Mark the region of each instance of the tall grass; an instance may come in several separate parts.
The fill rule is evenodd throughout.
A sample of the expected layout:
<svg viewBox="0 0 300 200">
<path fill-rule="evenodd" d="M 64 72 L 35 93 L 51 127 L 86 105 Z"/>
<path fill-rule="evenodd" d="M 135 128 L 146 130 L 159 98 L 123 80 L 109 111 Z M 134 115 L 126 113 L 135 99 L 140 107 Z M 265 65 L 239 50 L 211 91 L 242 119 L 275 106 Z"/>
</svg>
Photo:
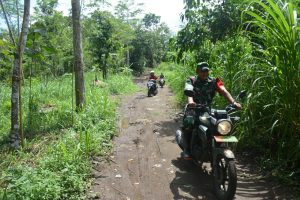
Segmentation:
<svg viewBox="0 0 300 200">
<path fill-rule="evenodd" d="M 299 112 L 300 106 L 300 42 L 299 31 L 300 31 L 297 7 L 289 2 L 269 0 L 263 1 L 251 0 L 248 9 L 243 12 L 242 18 L 245 22 L 246 30 L 237 35 L 215 43 L 206 42 L 198 51 L 185 52 L 181 64 L 161 65 L 161 70 L 166 73 L 166 80 L 176 94 L 177 100 L 180 104 L 186 103 L 186 98 L 183 94 L 184 83 L 187 77 L 194 74 L 196 62 L 208 61 L 212 69 L 211 76 L 220 77 L 233 96 L 245 88 L 248 92 L 247 102 L 242 102 L 243 107 L 242 116 L 243 120 L 239 127 L 240 137 L 239 147 L 247 148 L 248 150 L 263 156 L 262 165 L 267 171 L 271 170 L 272 174 L 279 175 L 285 181 L 289 182 L 295 180 L 299 183 L 300 177 L 300 116 Z M 225 101 L 217 96 L 214 102 L 215 107 L 224 107 Z"/>
<path fill-rule="evenodd" d="M 186 98 L 183 93 L 184 84 L 188 77 L 196 75 L 195 68 L 196 70 L 196 63 L 206 61 L 209 63 L 211 69 L 210 76 L 215 77 L 219 77 L 224 82 L 226 87 L 233 95 L 237 95 L 240 91 L 248 88 L 252 81 L 251 70 L 250 66 L 252 65 L 252 46 L 250 42 L 247 38 L 238 35 L 223 41 L 218 42 L 214 44 L 208 42 L 201 48 L 201 52 L 185 52 L 183 55 L 183 59 L 182 64 L 173 64 L 164 63 L 161 65 L 159 70 L 163 71 L 166 75 L 166 79 L 176 95 L 177 102 L 180 104 L 186 104 Z M 223 107 L 228 104 L 224 99 L 217 96 L 214 102 L 214 106 Z M 205 55 L 201 56 L 202 52 L 205 52 Z"/>
<path fill-rule="evenodd" d="M 184 95 L 183 90 L 185 82 L 189 76 L 195 75 L 194 74 L 194 70 L 190 66 L 192 65 L 185 65 L 187 66 L 177 64 L 175 63 L 162 63 L 157 70 L 158 72 L 162 72 L 165 76 L 166 82 L 171 88 L 174 92 L 175 94 L 176 102 L 181 105 L 184 105 L 186 102 L 186 98 Z"/>
<path fill-rule="evenodd" d="M 248 9 L 244 13 L 245 18 L 251 19 L 245 22 L 253 31 L 248 33 L 253 39 L 259 66 L 260 74 L 253 83 L 253 90 L 251 115 L 255 123 L 253 134 L 259 135 L 262 140 L 270 149 L 269 154 L 273 160 L 277 161 L 277 170 L 290 170 L 293 177 L 300 176 L 300 115 L 299 113 L 300 105 L 300 41 L 299 33 L 300 29 L 297 8 L 293 3 L 279 0 L 269 0 L 263 1 L 253 0 Z"/>
<path fill-rule="evenodd" d="M 44 80 L 36 79 L 33 82 L 32 94 L 33 98 L 33 104 L 29 112 L 28 100 L 29 90 L 26 84 L 24 93 L 25 107 L 24 111 L 25 115 L 24 119 L 26 126 L 26 148 L 16 153 L 8 151 L 1 145 L 0 162 L 0 199 L 14 199 L 18 200 L 27 199 L 85 199 L 85 193 L 90 175 L 90 156 L 95 154 L 100 155 L 106 155 L 110 150 L 112 146 L 111 139 L 116 133 L 116 107 L 118 102 L 117 98 L 111 98 L 111 95 L 128 93 L 136 90 L 130 76 L 118 75 L 112 76 L 105 85 L 100 87 L 92 85 L 94 75 L 89 72 L 86 76 L 86 105 L 82 112 L 78 113 L 72 111 L 72 81 L 70 75 L 50 80 L 46 84 Z M 3 102 L 0 106 L 2 114 L 0 128 L 0 138 L 3 144 L 8 141 L 4 139 L 9 133 L 10 88 L 1 84 L 1 101 Z M 72 122 L 72 115 L 74 115 L 74 125 Z M 29 124 L 29 116 L 32 120 Z"/>
</svg>

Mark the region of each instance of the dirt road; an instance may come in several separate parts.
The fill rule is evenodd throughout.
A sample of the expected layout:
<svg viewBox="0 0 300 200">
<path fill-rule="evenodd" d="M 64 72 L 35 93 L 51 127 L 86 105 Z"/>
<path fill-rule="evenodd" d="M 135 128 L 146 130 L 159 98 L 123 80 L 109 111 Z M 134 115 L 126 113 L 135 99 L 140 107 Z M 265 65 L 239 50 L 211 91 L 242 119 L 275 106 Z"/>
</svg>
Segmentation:
<svg viewBox="0 0 300 200">
<path fill-rule="evenodd" d="M 181 152 L 174 139 L 174 134 L 181 124 L 176 114 L 182 110 L 175 110 L 172 101 L 172 93 L 168 87 L 160 88 L 157 96 L 153 97 L 146 97 L 146 82 L 143 77 L 139 79 L 136 79 L 136 83 L 141 87 L 141 91 L 133 95 L 125 97 L 119 109 L 120 120 L 119 125 L 120 135 L 114 139 L 114 151 L 109 162 L 104 162 L 94 161 L 94 174 L 95 178 L 90 189 L 91 198 L 107 200 L 160 200 L 183 199 L 205 199 L 214 200 L 215 198 L 212 192 L 212 178 L 205 170 L 198 167 L 189 161 L 185 161 L 179 158 Z M 260 178 L 254 167 L 246 165 L 241 161 L 237 161 L 238 171 L 238 186 L 236 194 L 236 200 L 251 199 L 291 199 L 291 197 L 279 194 L 277 194 L 276 187 Z"/>
</svg>

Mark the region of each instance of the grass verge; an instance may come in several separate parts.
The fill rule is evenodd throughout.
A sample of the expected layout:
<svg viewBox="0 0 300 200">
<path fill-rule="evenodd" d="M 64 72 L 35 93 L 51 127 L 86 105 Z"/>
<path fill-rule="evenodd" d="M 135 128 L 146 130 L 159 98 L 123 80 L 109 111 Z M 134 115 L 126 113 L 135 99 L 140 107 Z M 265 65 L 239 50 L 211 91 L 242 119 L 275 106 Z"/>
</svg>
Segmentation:
<svg viewBox="0 0 300 200">
<path fill-rule="evenodd" d="M 131 76 L 119 75 L 111 76 L 104 84 L 98 85 L 93 85 L 93 74 L 87 74 L 85 75 L 86 81 L 86 104 L 84 110 L 78 113 L 72 111 L 72 78 L 69 74 L 60 78 L 49 80 L 34 79 L 30 96 L 27 80 L 23 90 L 25 134 L 27 138 L 25 148 L 16 152 L 11 152 L 8 147 L 8 135 L 10 126 L 9 122 L 10 108 L 10 88 L 1 84 L 1 100 L 0 111 L 1 115 L 0 134 L 1 151 L 0 156 L 0 199 L 6 200 L 37 199 L 85 199 L 85 192 L 87 188 L 91 168 L 90 159 L 92 155 L 106 155 L 110 150 L 112 146 L 111 140 L 116 132 L 116 119 L 117 121 L 116 109 L 118 102 L 117 98 L 111 98 L 111 95 L 115 95 L 129 93 L 135 91 L 136 87 L 131 80 Z"/>
</svg>

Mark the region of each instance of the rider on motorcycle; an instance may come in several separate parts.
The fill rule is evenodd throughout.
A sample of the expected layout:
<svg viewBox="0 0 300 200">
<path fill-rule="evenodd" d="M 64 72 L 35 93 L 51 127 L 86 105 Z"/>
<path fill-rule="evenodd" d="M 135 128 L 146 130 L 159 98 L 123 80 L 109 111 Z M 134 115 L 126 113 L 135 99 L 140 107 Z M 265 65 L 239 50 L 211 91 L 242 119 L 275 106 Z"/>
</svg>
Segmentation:
<svg viewBox="0 0 300 200">
<path fill-rule="evenodd" d="M 164 77 L 163 73 L 160 74 L 160 79 L 163 79 Z"/>
<path fill-rule="evenodd" d="M 152 80 L 157 80 L 157 76 L 155 76 L 155 74 L 153 70 L 150 72 L 149 80 L 154 79 Z"/>
<path fill-rule="evenodd" d="M 237 102 L 234 99 L 225 87 L 222 81 L 218 78 L 213 78 L 209 76 L 209 70 L 210 72 L 209 66 L 207 62 L 202 62 L 197 64 L 196 71 L 197 76 L 189 77 L 186 83 L 186 89 L 189 88 L 194 92 L 194 97 L 188 97 L 188 107 L 196 106 L 194 105 L 198 104 L 202 104 L 210 106 L 214 97 L 216 92 L 222 95 L 229 103 L 234 104 L 237 108 L 241 108 L 241 105 Z M 182 132 L 183 130 L 183 137 L 185 142 L 183 156 L 186 159 L 191 159 L 190 145 L 191 137 L 191 133 L 193 129 L 194 125 L 194 119 L 191 120 L 191 117 L 187 117 L 188 113 L 185 113 L 184 116 Z"/>
</svg>

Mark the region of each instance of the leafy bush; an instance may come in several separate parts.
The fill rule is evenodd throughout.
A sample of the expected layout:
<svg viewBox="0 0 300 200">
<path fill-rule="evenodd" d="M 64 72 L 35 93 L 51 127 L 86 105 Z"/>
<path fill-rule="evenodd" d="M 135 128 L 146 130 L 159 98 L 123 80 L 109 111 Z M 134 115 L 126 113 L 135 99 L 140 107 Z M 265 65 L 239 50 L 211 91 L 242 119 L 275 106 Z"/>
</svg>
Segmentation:
<svg viewBox="0 0 300 200">
<path fill-rule="evenodd" d="M 267 0 L 263 2 L 256 0 L 252 0 L 248 10 L 245 11 L 245 16 L 248 20 L 245 22 L 251 29 L 249 32 L 255 47 L 255 54 L 259 63 L 259 73 L 256 74 L 256 79 L 253 83 L 253 90 L 251 110 L 251 117 L 253 120 L 253 126 L 252 133 L 257 138 L 263 140 L 256 140 L 267 148 L 266 153 L 274 162 L 277 171 L 290 171 L 291 177 L 299 180 L 300 174 L 299 170 L 300 166 L 300 123 L 299 106 L 300 98 L 300 72 L 299 74 L 300 58 L 299 54 L 300 48 L 299 40 L 300 36 L 299 20 L 298 17 L 299 11 L 293 3 L 279 0 Z M 251 9 L 256 7 L 256 10 Z"/>
<path fill-rule="evenodd" d="M 183 94 L 183 89 L 185 78 L 194 74 L 195 63 L 208 60 L 212 68 L 212 76 L 220 76 L 225 83 L 226 88 L 234 95 L 243 89 L 248 89 L 248 99 L 243 104 L 243 121 L 240 127 L 240 145 L 256 152 L 262 153 L 264 157 L 262 164 L 268 170 L 272 170 L 276 176 L 280 175 L 283 181 L 287 182 L 294 180 L 299 181 L 300 173 L 299 169 L 300 157 L 300 119 L 299 110 L 300 94 L 299 90 L 300 82 L 300 43 L 298 9 L 291 1 L 273 0 L 260 1 L 252 0 L 242 16 L 246 23 L 242 28 L 248 28 L 245 32 L 247 37 L 239 35 L 219 41 L 214 44 L 208 41 L 203 42 L 196 48 L 179 49 L 182 65 L 162 65 L 160 69 L 165 71 L 167 81 L 176 94 L 177 100 L 181 105 L 187 101 Z M 216 97 L 215 106 L 225 105 L 223 101 Z M 188 37 L 188 33 L 181 35 L 182 39 Z M 200 42 L 191 40 L 196 43 Z"/>
<path fill-rule="evenodd" d="M 108 84 L 109 90 L 111 94 L 119 94 L 125 91 L 128 92 L 129 92 L 136 89 L 136 86 L 135 86 L 130 78 L 130 76 L 118 75 L 117 75 L 110 77 L 107 82 L 109 83 Z"/>
<path fill-rule="evenodd" d="M 119 75 L 113 76 L 107 81 L 107 87 L 99 87 L 87 83 L 93 83 L 93 74 L 88 73 L 86 77 L 86 104 L 84 109 L 81 113 L 72 112 L 72 82 L 69 75 L 58 79 L 50 80 L 46 83 L 39 80 L 34 80 L 32 91 L 33 101 L 31 111 L 27 107 L 24 111 L 24 121 L 27 121 L 30 115 L 32 121 L 26 125 L 27 140 L 25 149 L 16 153 L 8 152 L 1 145 L 0 164 L 0 199 L 18 200 L 27 199 L 85 199 L 85 192 L 87 188 L 87 183 L 90 173 L 90 156 L 95 154 L 100 155 L 106 155 L 110 150 L 112 146 L 111 140 L 116 132 L 116 112 L 117 100 L 111 100 L 110 95 L 121 94 L 135 91 L 135 87 L 131 80 L 130 76 Z M 9 131 L 9 112 L 3 112 L 5 115 L 1 119 L 0 129 L 2 134 L 0 138 L 5 142 L 4 138 Z M 5 86 L 1 85 L 1 91 L 6 91 L 0 94 L 4 101 L 9 101 L 9 88 Z M 29 90 L 25 84 L 24 93 L 24 104 L 28 106 L 29 100 Z M 1 111 L 7 109 L 6 103 L 0 105 Z"/>
</svg>

